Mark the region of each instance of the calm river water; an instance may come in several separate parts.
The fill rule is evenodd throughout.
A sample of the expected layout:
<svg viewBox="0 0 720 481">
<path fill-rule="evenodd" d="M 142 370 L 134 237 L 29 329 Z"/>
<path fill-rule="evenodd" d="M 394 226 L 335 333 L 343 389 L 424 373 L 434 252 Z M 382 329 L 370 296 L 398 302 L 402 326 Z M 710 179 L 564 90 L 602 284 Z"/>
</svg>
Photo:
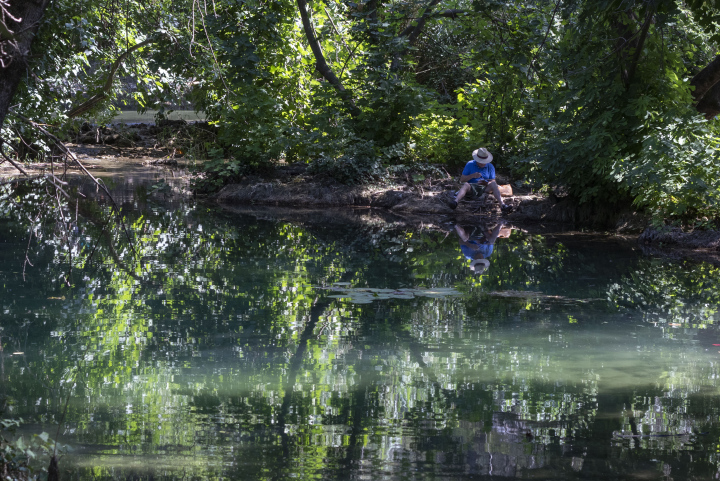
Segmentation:
<svg viewBox="0 0 720 481">
<path fill-rule="evenodd" d="M 0 220 L 0 344 L 0 395 L 6 399 L 9 415 L 25 419 L 24 433 L 47 431 L 54 437 L 67 402 L 59 438 L 71 448 L 59 460 L 64 479 L 432 479 L 496 478 L 571 479 L 717 479 L 720 467 L 720 333 L 718 329 L 718 267 L 645 255 L 633 241 L 578 233 L 534 234 L 514 229 L 487 246 L 493 234 L 480 225 L 463 225 L 469 248 L 452 224 L 410 227 L 367 211 L 290 212 L 270 209 L 228 210 L 169 197 L 167 184 L 125 188 L 126 230 L 79 221 L 71 242 L 73 270 L 66 249 L 47 234 L 31 244 L 23 278 L 28 226 Z M 490 264 L 484 272 L 474 273 L 466 253 L 482 249 Z"/>
</svg>

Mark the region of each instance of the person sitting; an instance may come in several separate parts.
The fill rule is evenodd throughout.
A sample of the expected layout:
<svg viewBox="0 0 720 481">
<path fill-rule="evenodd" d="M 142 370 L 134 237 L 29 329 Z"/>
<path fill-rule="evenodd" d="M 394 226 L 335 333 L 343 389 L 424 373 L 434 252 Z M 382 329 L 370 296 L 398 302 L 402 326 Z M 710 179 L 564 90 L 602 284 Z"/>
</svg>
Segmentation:
<svg viewBox="0 0 720 481">
<path fill-rule="evenodd" d="M 453 200 L 448 205 L 454 210 L 460 201 L 469 193 L 474 196 L 479 196 L 485 193 L 492 193 L 497 200 L 503 212 L 512 208 L 510 205 L 504 203 L 498 186 L 496 182 L 495 169 L 491 163 L 493 158 L 492 154 L 485 148 L 479 148 L 472 152 L 472 160 L 467 163 L 459 180 L 463 184 Z"/>
</svg>

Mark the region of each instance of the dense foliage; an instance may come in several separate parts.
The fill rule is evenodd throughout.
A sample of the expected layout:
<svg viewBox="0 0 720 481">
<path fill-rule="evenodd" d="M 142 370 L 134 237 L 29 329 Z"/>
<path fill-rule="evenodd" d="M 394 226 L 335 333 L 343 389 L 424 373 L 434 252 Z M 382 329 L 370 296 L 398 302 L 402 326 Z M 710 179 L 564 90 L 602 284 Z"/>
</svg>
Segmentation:
<svg viewBox="0 0 720 481">
<path fill-rule="evenodd" d="M 346 184 L 380 179 L 383 166 L 412 162 L 444 163 L 455 169 L 468 160 L 470 150 L 485 144 L 495 153 L 497 166 L 511 173 L 516 181 L 557 188 L 594 212 L 632 206 L 650 211 L 657 218 L 714 223 L 720 213 L 716 154 L 718 134 L 716 123 L 697 112 L 691 79 L 712 61 L 717 51 L 714 2 L 539 0 L 517 2 L 462 0 L 421 2 L 335 1 L 218 1 L 210 2 L 157 0 L 142 2 L 128 0 L 124 3 L 53 2 L 33 46 L 32 71 L 18 93 L 14 111 L 68 132 L 82 120 L 107 121 L 129 81 L 140 108 L 164 108 L 167 103 L 187 98 L 219 128 L 217 142 L 197 142 L 190 154 L 211 158 L 196 187 L 207 192 L 278 162 L 304 162 Z M 33 136 L 13 118 L 3 127 L 3 139 L 20 139 Z"/>
</svg>

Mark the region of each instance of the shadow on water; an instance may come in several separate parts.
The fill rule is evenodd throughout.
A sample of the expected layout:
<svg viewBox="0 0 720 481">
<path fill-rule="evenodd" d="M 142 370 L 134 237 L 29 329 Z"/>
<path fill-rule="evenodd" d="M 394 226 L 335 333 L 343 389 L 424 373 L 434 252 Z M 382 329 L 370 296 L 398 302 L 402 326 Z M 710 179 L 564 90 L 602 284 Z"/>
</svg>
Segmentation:
<svg viewBox="0 0 720 481">
<path fill-rule="evenodd" d="M 61 412 L 60 399 L 71 396 L 61 439 L 75 449 L 60 459 L 61 471 L 74 479 L 283 479 L 287 477 L 337 479 L 670 479 L 709 479 L 718 475 L 720 334 L 717 330 L 717 267 L 644 256 L 631 241 L 574 232 L 540 234 L 501 224 L 452 225 L 443 219 L 411 219 L 371 210 L 293 211 L 248 207 L 225 210 L 179 195 L 181 185 L 164 192 L 155 176 L 149 181 L 116 183 L 128 235 L 118 225 L 105 223 L 103 204 L 80 212 L 71 258 L 52 242 L 51 230 L 38 236 L 28 251 L 33 263 L 23 282 L 18 262 L 25 252 L 22 219 L 2 220 L 0 265 L 2 313 L 0 365 L 10 415 L 25 418 L 29 428 L 50 430 Z M 74 264 L 69 286 L 61 281 L 71 259 Z"/>
</svg>

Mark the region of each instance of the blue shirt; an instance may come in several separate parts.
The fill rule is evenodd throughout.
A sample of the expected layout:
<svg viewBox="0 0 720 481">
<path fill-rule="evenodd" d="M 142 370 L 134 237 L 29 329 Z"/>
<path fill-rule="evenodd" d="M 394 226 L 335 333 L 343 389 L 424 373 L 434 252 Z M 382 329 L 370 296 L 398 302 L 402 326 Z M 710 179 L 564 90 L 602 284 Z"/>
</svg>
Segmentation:
<svg viewBox="0 0 720 481">
<path fill-rule="evenodd" d="M 476 240 L 468 240 L 468 244 L 472 244 L 472 247 L 465 245 L 460 246 L 462 252 L 465 257 L 470 260 L 474 259 L 477 253 L 481 253 L 484 258 L 489 258 L 493 251 L 493 244 L 481 243 Z"/>
<path fill-rule="evenodd" d="M 482 176 L 482 178 L 472 178 L 467 182 L 471 184 L 476 183 L 481 179 L 487 181 L 495 179 L 495 169 L 491 163 L 485 164 L 479 164 L 473 160 L 467 163 L 461 175 L 468 175 L 479 172 Z"/>
</svg>

